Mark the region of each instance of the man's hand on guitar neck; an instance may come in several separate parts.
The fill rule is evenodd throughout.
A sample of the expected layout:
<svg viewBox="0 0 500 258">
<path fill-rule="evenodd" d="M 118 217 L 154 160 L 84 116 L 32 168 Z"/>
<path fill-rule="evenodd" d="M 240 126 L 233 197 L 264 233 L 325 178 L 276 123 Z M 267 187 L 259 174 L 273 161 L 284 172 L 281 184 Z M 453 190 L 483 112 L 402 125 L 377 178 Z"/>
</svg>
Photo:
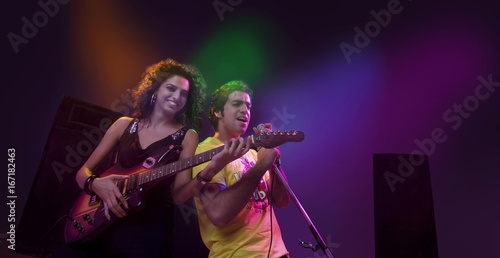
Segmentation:
<svg viewBox="0 0 500 258">
<path fill-rule="evenodd" d="M 115 183 L 118 180 L 127 178 L 127 176 L 119 175 L 110 175 L 102 178 L 96 178 L 92 183 L 91 188 L 102 201 L 104 206 L 105 215 L 108 220 L 112 219 L 111 218 L 109 212 L 110 209 L 117 217 L 121 218 L 126 216 L 126 211 L 121 207 L 121 203 L 127 209 L 129 208 L 126 200 L 119 190 Z"/>
<path fill-rule="evenodd" d="M 220 171 L 228 164 L 234 160 L 239 158 L 250 150 L 251 144 L 251 140 L 250 136 L 245 139 L 240 137 L 236 138 L 228 140 L 230 141 L 225 141 L 224 149 L 213 157 L 211 162 L 207 166 L 205 169 L 207 174 L 209 174 L 211 178 Z"/>
<path fill-rule="evenodd" d="M 267 148 L 259 148 L 258 155 L 257 163 L 256 166 L 263 166 L 264 170 L 268 170 L 272 169 L 274 163 L 279 159 L 281 154 L 280 155 L 279 147 L 269 149 Z M 260 124 L 258 127 L 254 127 L 253 129 L 256 135 L 261 134 L 268 132 L 272 132 L 272 126 L 269 122 L 264 124 Z"/>
</svg>

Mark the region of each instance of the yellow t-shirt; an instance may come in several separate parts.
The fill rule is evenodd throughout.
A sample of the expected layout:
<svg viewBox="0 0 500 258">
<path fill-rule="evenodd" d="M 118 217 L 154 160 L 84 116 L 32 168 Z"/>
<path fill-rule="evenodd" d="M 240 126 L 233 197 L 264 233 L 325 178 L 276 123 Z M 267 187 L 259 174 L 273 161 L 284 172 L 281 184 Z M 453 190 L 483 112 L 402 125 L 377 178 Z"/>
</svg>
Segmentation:
<svg viewBox="0 0 500 258">
<path fill-rule="evenodd" d="M 266 180 L 269 179 L 269 172 L 266 172 L 257 188 L 245 207 L 231 220 L 222 228 L 213 225 L 205 213 L 200 200 L 196 195 L 194 199 L 198 214 L 201 235 L 205 244 L 210 251 L 209 257 L 267 257 L 267 255 L 271 241 L 271 228 L 270 207 L 268 202 Z M 237 182 L 255 163 L 257 158 L 257 154 L 253 149 L 246 153 L 246 154 L 230 163 L 222 170 L 214 176 L 210 183 L 217 183 L 223 185 L 227 188 Z M 283 242 L 279 226 L 273 211 L 272 216 L 272 245 L 270 257 L 279 257 L 289 254 Z M 197 154 L 213 149 L 219 146 L 223 143 L 216 138 L 210 137 L 199 144 L 196 150 Z M 208 162 L 193 168 L 192 173 L 193 178 L 202 170 L 207 166 Z"/>
</svg>

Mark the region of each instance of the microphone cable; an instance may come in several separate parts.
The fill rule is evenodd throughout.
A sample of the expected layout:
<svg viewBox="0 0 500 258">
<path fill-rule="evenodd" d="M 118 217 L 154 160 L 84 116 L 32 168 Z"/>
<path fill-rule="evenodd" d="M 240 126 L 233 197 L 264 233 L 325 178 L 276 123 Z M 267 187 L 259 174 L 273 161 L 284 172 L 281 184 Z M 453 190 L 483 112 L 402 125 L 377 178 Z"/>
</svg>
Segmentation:
<svg viewBox="0 0 500 258">
<path fill-rule="evenodd" d="M 273 211 L 272 201 L 273 199 L 274 185 L 275 175 L 273 175 L 273 179 L 271 181 L 271 192 L 269 198 L 268 196 L 269 201 L 270 213 L 270 219 L 271 235 L 269 248 L 267 257 L 269 258 L 270 256 L 270 252 L 272 247 L 273 237 L 273 219 L 272 215 Z M 272 171 L 269 171 L 269 173 L 272 173 Z"/>
</svg>

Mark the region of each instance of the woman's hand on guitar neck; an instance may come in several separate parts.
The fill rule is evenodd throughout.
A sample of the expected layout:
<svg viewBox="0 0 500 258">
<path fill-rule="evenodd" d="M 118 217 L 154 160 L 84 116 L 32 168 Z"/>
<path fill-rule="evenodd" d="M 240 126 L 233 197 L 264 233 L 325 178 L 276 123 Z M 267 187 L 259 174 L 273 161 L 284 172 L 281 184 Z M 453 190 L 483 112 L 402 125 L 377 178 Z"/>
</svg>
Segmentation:
<svg viewBox="0 0 500 258">
<path fill-rule="evenodd" d="M 121 207 L 121 203 L 127 209 L 129 208 L 126 200 L 119 190 L 115 183 L 118 180 L 127 178 L 127 176 L 119 175 L 110 175 L 102 178 L 96 178 L 92 183 L 91 188 L 102 201 L 104 206 L 105 215 L 108 220 L 112 219 L 111 218 L 109 212 L 110 209 L 117 217 L 121 218 L 126 216 L 126 211 Z"/>
</svg>

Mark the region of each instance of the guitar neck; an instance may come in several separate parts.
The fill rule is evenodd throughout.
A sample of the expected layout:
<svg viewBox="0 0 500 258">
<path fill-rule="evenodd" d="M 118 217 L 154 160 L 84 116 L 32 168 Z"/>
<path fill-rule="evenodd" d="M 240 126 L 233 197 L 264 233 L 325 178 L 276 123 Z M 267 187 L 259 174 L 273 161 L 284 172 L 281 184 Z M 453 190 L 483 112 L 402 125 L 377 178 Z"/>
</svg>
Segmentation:
<svg viewBox="0 0 500 258">
<path fill-rule="evenodd" d="M 224 145 L 205 152 L 192 156 L 188 158 L 176 161 L 163 166 L 158 167 L 150 170 L 139 173 L 137 179 L 137 185 L 141 185 L 149 183 L 177 173 L 201 164 L 210 161 L 213 157 L 224 149 Z"/>
<path fill-rule="evenodd" d="M 201 164 L 211 160 L 215 155 L 219 153 L 224 149 L 224 145 L 218 147 L 191 157 L 173 162 L 166 165 L 142 172 L 134 175 L 129 178 L 129 182 L 127 185 L 127 190 L 132 190 L 134 186 L 139 186 L 155 181 Z M 304 138 L 303 133 L 295 131 L 293 132 L 276 132 L 264 134 L 257 136 L 251 136 L 251 147 L 259 146 L 274 147 L 291 140 L 300 141 Z M 264 145 L 270 138 L 279 139 L 281 138 L 285 140 L 274 140 L 277 142 L 272 145 Z"/>
</svg>

